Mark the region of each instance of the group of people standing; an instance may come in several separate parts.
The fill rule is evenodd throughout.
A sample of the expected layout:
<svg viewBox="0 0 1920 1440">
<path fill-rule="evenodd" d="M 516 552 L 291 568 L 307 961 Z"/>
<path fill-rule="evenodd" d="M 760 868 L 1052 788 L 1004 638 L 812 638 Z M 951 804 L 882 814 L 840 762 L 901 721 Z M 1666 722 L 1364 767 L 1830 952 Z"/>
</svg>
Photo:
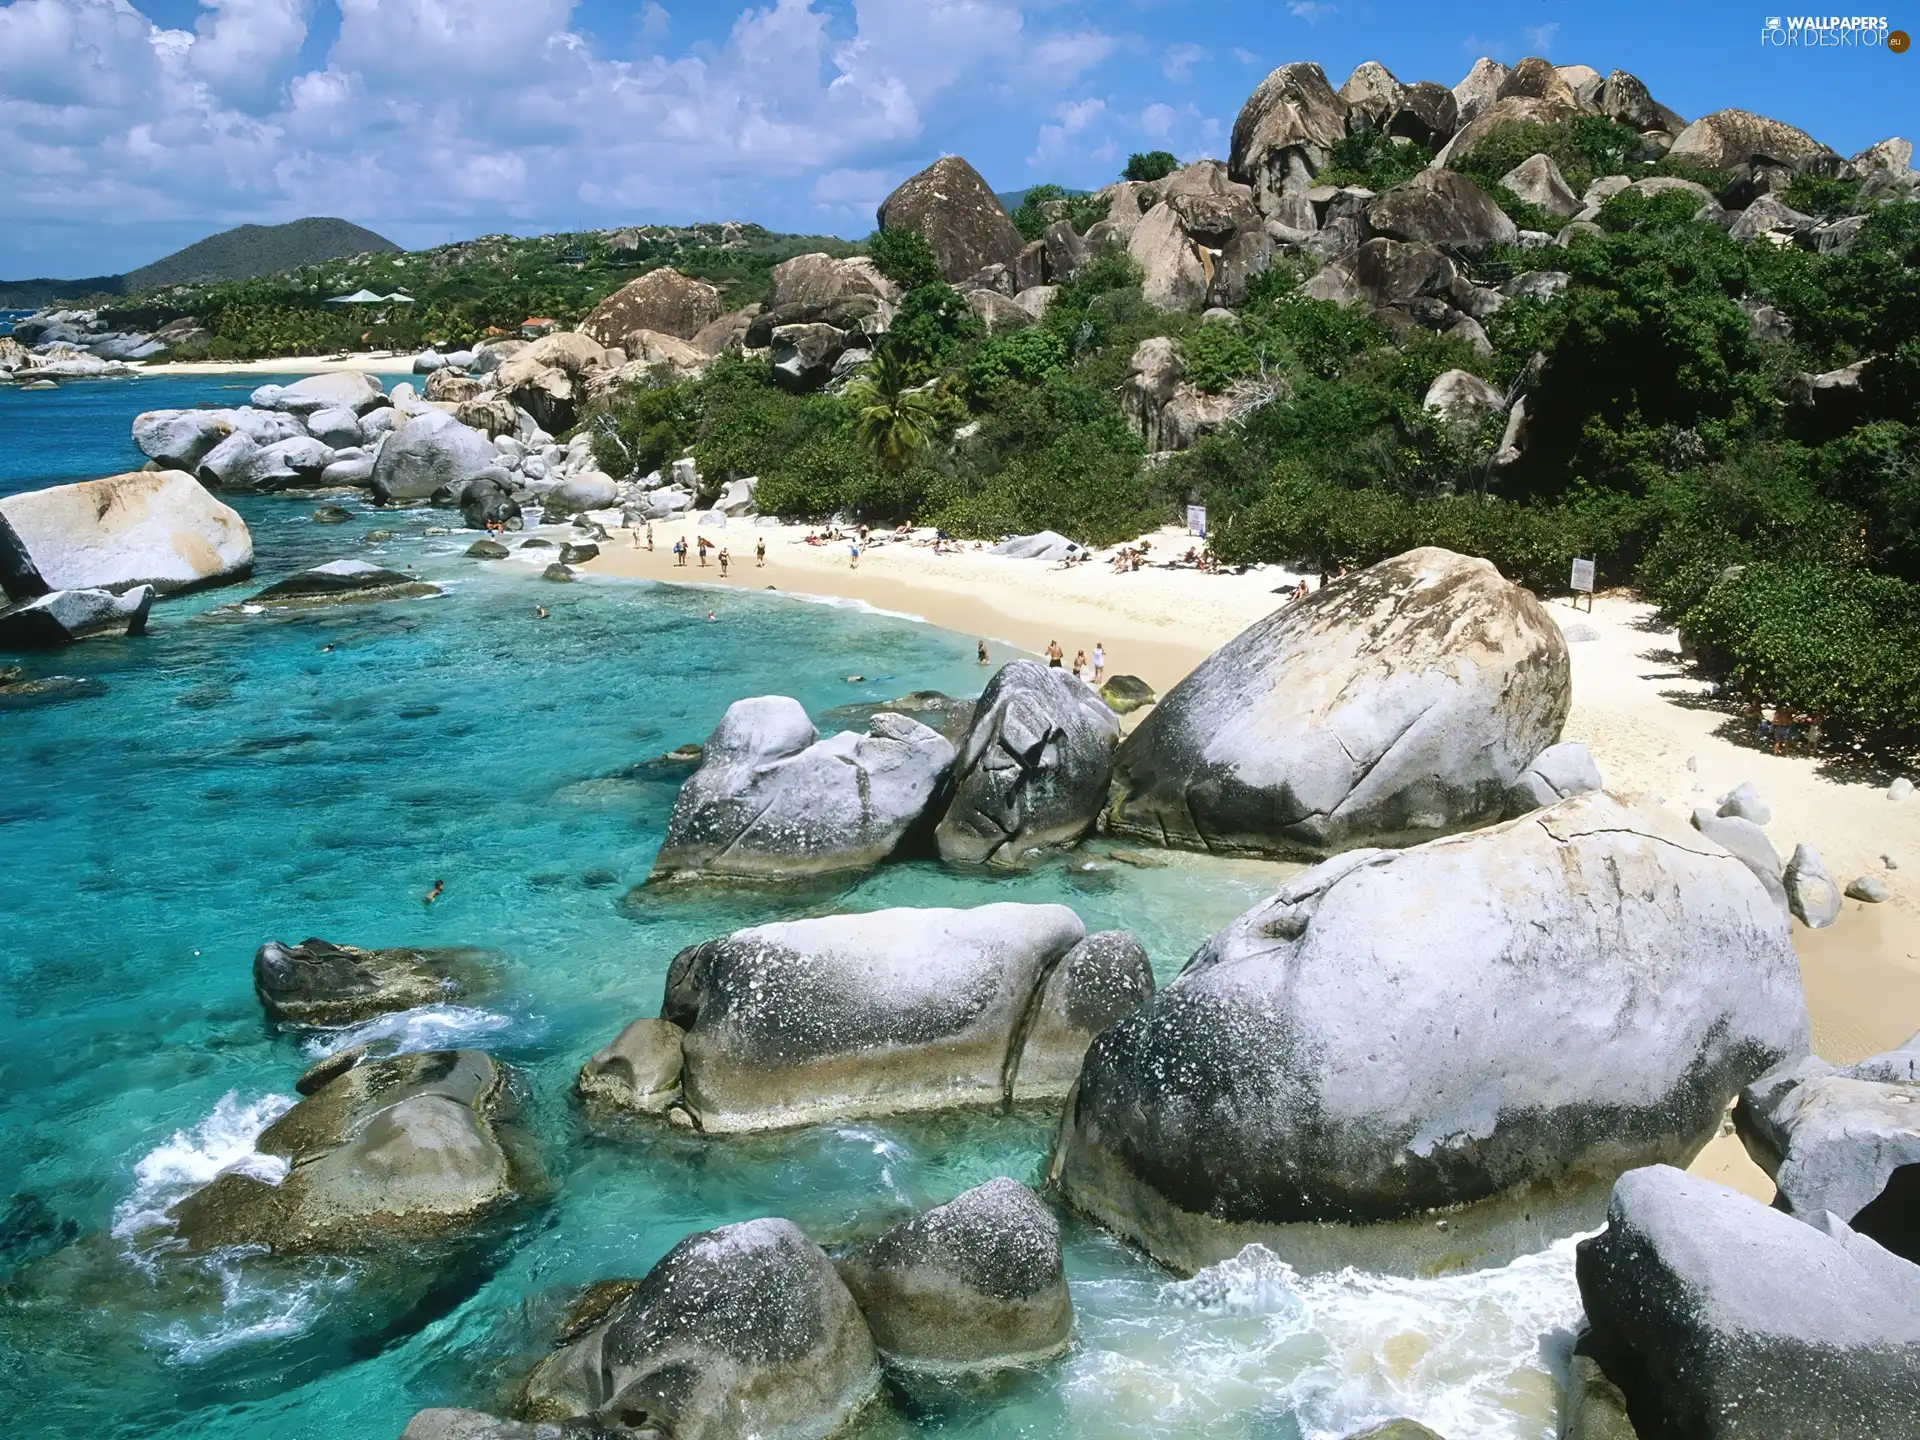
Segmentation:
<svg viewBox="0 0 1920 1440">
<path fill-rule="evenodd" d="M 1087 683 L 1097 686 L 1102 682 L 1106 665 L 1104 646 L 1096 639 L 1091 655 L 1084 649 L 1077 650 L 1071 668 L 1075 677 Z M 1065 652 L 1057 640 L 1050 640 L 1044 652 L 1051 668 L 1065 668 Z M 984 643 L 981 651 L 984 657 Z"/>
<path fill-rule="evenodd" d="M 698 567 L 707 567 L 709 551 L 714 551 L 721 578 L 726 578 L 731 561 L 730 550 L 724 546 L 716 546 L 704 536 L 697 537 L 695 546 L 690 547 L 686 538 L 682 536 L 676 540 L 671 549 L 677 567 L 686 567 L 689 553 L 697 550 Z M 766 563 L 766 544 L 763 536 L 756 540 L 755 554 L 756 568 L 764 568 Z M 645 548 L 650 551 L 654 550 L 654 538 L 651 524 L 647 524 L 645 535 Z M 635 548 L 640 544 L 639 532 L 635 531 Z"/>
</svg>

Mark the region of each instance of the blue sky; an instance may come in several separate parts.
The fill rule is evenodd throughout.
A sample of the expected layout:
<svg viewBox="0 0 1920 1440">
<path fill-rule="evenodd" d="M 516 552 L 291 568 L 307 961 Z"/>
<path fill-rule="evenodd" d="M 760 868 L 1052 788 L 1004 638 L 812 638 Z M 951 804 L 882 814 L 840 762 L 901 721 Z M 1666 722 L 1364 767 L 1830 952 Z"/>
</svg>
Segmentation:
<svg viewBox="0 0 1920 1440">
<path fill-rule="evenodd" d="M 1470 5 L 1367 0 L 659 0 L 3 0 L 0 10 L 0 277 L 115 273 L 232 224 L 339 214 L 413 247 L 496 230 L 530 231 L 652 221 L 751 219 L 780 229 L 862 236 L 890 186 L 945 152 L 965 155 L 1001 190 L 1048 180 L 1086 187 L 1106 182 L 1137 148 L 1224 157 L 1233 119 L 1249 90 L 1277 63 L 1317 60 L 1337 86 L 1360 60 L 1377 59 L 1401 78 L 1455 83 L 1479 54 L 1630 70 L 1686 118 L 1731 105 L 1775 115 L 1848 154 L 1891 134 L 1920 137 L 1920 53 L 1763 47 L 1760 32 L 1782 3 L 1490 0 Z M 1920 32 L 1920 0 L 1900 0 L 1890 22 Z"/>
</svg>

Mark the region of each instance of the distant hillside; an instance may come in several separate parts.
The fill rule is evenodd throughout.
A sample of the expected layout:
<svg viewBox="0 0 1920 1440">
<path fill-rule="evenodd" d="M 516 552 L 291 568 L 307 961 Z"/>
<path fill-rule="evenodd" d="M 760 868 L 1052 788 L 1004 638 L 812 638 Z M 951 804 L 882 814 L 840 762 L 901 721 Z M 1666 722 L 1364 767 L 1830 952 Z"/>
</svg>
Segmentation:
<svg viewBox="0 0 1920 1440">
<path fill-rule="evenodd" d="M 364 253 L 400 253 L 401 247 L 375 232 L 335 217 L 311 217 L 273 226 L 244 225 L 216 234 L 121 277 L 121 293 L 133 294 L 163 286 L 247 279 Z"/>
<path fill-rule="evenodd" d="M 375 232 L 335 217 L 310 217 L 274 226 L 244 225 L 213 235 L 127 274 L 70 279 L 42 278 L 0 282 L 0 308 L 40 308 L 59 301 L 98 296 L 130 295 L 165 286 L 243 280 L 366 253 L 399 253 L 401 247 Z"/>
</svg>

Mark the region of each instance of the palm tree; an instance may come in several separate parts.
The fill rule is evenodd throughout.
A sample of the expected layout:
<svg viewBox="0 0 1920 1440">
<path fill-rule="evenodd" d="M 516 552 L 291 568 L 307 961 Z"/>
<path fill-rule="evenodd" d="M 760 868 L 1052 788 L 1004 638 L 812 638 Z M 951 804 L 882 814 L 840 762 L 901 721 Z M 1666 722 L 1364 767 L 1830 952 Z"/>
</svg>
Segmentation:
<svg viewBox="0 0 1920 1440">
<path fill-rule="evenodd" d="M 847 385 L 844 396 L 858 409 L 856 427 L 863 444 L 870 448 L 881 467 L 895 473 L 904 470 L 937 429 L 939 407 L 938 382 L 912 387 L 908 369 L 889 346 L 878 346 L 871 369 Z"/>
</svg>

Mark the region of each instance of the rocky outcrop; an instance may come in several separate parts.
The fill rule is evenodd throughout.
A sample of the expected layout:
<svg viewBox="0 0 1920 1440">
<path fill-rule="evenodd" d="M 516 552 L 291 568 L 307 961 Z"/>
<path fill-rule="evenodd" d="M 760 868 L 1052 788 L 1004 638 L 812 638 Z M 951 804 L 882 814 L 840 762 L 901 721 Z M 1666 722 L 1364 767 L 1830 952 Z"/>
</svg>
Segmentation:
<svg viewBox="0 0 1920 1440">
<path fill-rule="evenodd" d="M 1782 873 L 1781 880 L 1786 893 L 1790 912 L 1810 928 L 1824 928 L 1833 924 L 1839 917 L 1842 897 L 1840 887 L 1826 869 L 1816 849 L 1803 842 L 1796 846 Z"/>
<path fill-rule="evenodd" d="M 653 869 L 654 880 L 703 878 L 781 880 L 863 869 L 883 861 L 896 850 L 929 805 L 953 761 L 954 747 L 936 732 L 902 715 L 876 714 L 866 735 L 843 731 L 823 741 L 797 701 L 781 696 L 735 701 L 706 742 L 701 768 L 683 785 Z"/>
<path fill-rule="evenodd" d="M 1468 252 L 1478 252 L 1493 244 L 1515 244 L 1518 229 L 1482 189 L 1464 176 L 1448 169 L 1432 168 L 1380 194 L 1366 209 L 1367 221 L 1377 235 L 1396 240 L 1422 243 Z"/>
<path fill-rule="evenodd" d="M 418 1244 L 466 1237 L 539 1191 L 544 1179 L 524 1142 L 512 1130 L 508 1072 L 488 1055 L 473 1051 L 441 1051 L 365 1061 L 328 1080 L 261 1134 L 255 1148 L 269 1163 L 226 1171 L 176 1204 L 168 1215 L 180 1239 L 194 1253 L 230 1245 L 259 1245 L 276 1254 L 370 1252 L 411 1258 Z"/>
<path fill-rule="evenodd" d="M 1898 1049 L 1842 1068 L 1811 1058 L 1790 1070 L 1761 1079 L 1743 1091 L 1733 1113 L 1735 1125 L 1747 1152 L 1778 1186 L 1776 1207 L 1813 1224 L 1827 1211 L 1891 1251 L 1920 1265 L 1920 1113 L 1920 1034 Z"/>
<path fill-rule="evenodd" d="M 500 366 L 492 375 L 494 391 L 520 409 L 529 412 L 542 428 L 559 434 L 572 427 L 596 375 L 609 368 L 606 349 L 591 337 L 577 332 L 555 332 L 539 339 Z"/>
<path fill-rule="evenodd" d="M 291 946 L 269 940 L 257 951 L 253 967 L 254 989 L 269 1019 L 286 1024 L 315 1027 L 344 1027 L 379 1015 L 469 996 L 477 987 L 477 952 L 463 949 L 390 948 L 372 951 L 311 938 Z"/>
<path fill-rule="evenodd" d="M 1614 1188 L 1604 1233 L 1579 1244 L 1576 1275 L 1591 1331 L 1586 1343 L 1608 1378 L 1623 1392 L 1639 1440 L 1740 1440 L 1788 1436 L 1841 1440 L 1845 1437 L 1911 1435 L 1920 1398 L 1920 1271 L 1829 1216 L 1806 1225 L 1722 1186 L 1663 1165 L 1626 1173 Z"/>
<path fill-rule="evenodd" d="M 670 267 L 661 267 L 632 280 L 601 302 L 580 322 L 579 331 L 603 346 L 622 346 L 630 331 L 650 331 L 688 342 L 721 316 L 723 308 L 719 290 L 707 282 L 690 278 Z"/>
<path fill-rule="evenodd" d="M 1505 412 L 1506 400 L 1499 390 L 1466 370 L 1449 368 L 1434 379 L 1423 400 L 1423 408 L 1436 414 L 1451 424 L 1472 428 L 1488 418 Z"/>
<path fill-rule="evenodd" d="M 393 571 L 364 560 L 342 559 L 301 571 L 254 594 L 245 604 L 274 608 L 302 608 L 344 603 L 362 603 L 421 597 L 441 593 L 436 586 L 406 573 Z"/>
<path fill-rule="evenodd" d="M 134 472 L 0 497 L 0 586 L 11 601 L 30 599 L 55 590 L 103 589 L 118 592 L 149 584 L 161 595 L 243 579 L 252 569 L 253 543 L 243 519 L 186 473 L 171 470 Z"/>
<path fill-rule="evenodd" d="M 1096 1036 L 1122 1017 L 1133 1012 L 1153 996 L 1157 987 L 1150 957 L 1139 941 L 1126 931 L 1091 933 L 1074 945 L 1053 968 L 1037 1001 L 1025 1021 L 1009 1080 L 1020 1100 L 1053 1099 L 1068 1096 L 1078 1077 L 1082 1056 Z"/>
<path fill-rule="evenodd" d="M 386 504 L 427 499 L 443 488 L 462 486 L 497 463 L 498 453 L 482 434 L 443 411 L 427 410 L 414 414 L 387 436 L 374 462 L 369 484 L 377 501 Z"/>
<path fill-rule="evenodd" d="M 59 590 L 0 606 L 0 650 L 22 650 L 52 648 L 102 635 L 144 635 L 149 611 L 156 593 L 151 585 L 141 585 L 120 593 L 99 589 Z"/>
<path fill-rule="evenodd" d="M 985 1370 L 1038 1363 L 1064 1352 L 1072 1335 L 1072 1307 L 1065 1279 L 1058 1222 L 1031 1190 L 1013 1179 L 1000 1178 L 981 1185 L 854 1248 L 839 1262 L 838 1271 L 865 1317 L 879 1352 L 896 1366 L 939 1373 Z"/>
<path fill-rule="evenodd" d="M 993 904 L 969 910 L 897 909 L 762 925 L 698 944 L 676 954 L 668 973 L 662 1017 L 683 1029 L 683 1107 L 702 1129 L 723 1132 L 789 1127 L 842 1117 L 998 1104 L 1048 1096 L 1058 1071 L 1078 1057 L 1038 1054 L 1029 1034 L 1049 978 L 1086 934 L 1078 916 L 1060 905 Z M 1019 1077 L 1028 1066 L 1036 1079 L 1029 1088 Z"/>
<path fill-rule="evenodd" d="M 1553 159 L 1545 154 L 1534 154 L 1500 178 L 1500 185 L 1521 200 L 1534 205 L 1558 218 L 1569 218 L 1580 212 L 1583 207 L 1579 199 L 1574 195 Z"/>
<path fill-rule="evenodd" d="M 827 1255 L 790 1220 L 759 1218 L 690 1236 L 678 1243 L 592 1327 L 542 1362 L 526 1385 L 526 1407 L 535 1421 L 590 1421 L 591 1433 L 670 1436 L 677 1440 L 814 1440 L 840 1431 L 879 1390 L 879 1367 L 869 1329 Z"/>
<path fill-rule="evenodd" d="M 1211 256 L 1189 236 L 1172 206 L 1164 202 L 1155 206 L 1142 219 L 1127 242 L 1127 252 L 1142 271 L 1142 292 L 1148 303 L 1163 311 L 1179 312 L 1199 309 L 1205 300 L 1213 277 Z"/>
<path fill-rule="evenodd" d="M 953 768 L 952 798 L 935 834 L 942 859 L 957 863 L 1018 865 L 1039 851 L 1073 845 L 1094 827 L 1107 795 L 1119 721 L 1091 687 L 1064 669 L 1020 659 L 1003 667 L 986 686 Z"/>
<path fill-rule="evenodd" d="M 1489 562 L 1425 548 L 1379 564 L 1281 609 L 1229 642 L 1167 694 L 1118 750 L 1106 828 L 1159 843 L 1220 851 L 1317 857 L 1367 843 L 1407 844 L 1500 817 L 1509 791 L 1540 752 L 1557 739 L 1570 705 L 1570 663 L 1558 628 L 1532 594 L 1501 579 Z"/>
<path fill-rule="evenodd" d="M 574 1440 L 560 1425 L 504 1420 L 478 1411 L 445 1407 L 434 1407 L 414 1413 L 399 1440 Z"/>
<path fill-rule="evenodd" d="M 1022 238 L 989 186 L 963 158 L 949 154 L 902 183 L 880 205 L 876 221 L 882 230 L 914 230 L 926 237 L 947 280 L 954 282 L 964 281 L 989 264 L 1013 265 L 1023 246 Z"/>
<path fill-rule="evenodd" d="M 1451 92 L 1455 98 L 1459 123 L 1465 125 L 1477 119 L 1499 99 L 1501 88 L 1512 71 L 1505 64 L 1483 57 L 1475 62 L 1465 77 L 1453 87 Z"/>
<path fill-rule="evenodd" d="M 1298 206 L 1285 203 L 1312 186 L 1312 177 L 1327 163 L 1332 146 L 1347 136 L 1347 108 L 1316 63 L 1296 62 L 1275 68 L 1253 91 L 1237 116 L 1231 136 L 1229 169 L 1233 179 L 1250 187 L 1261 214 L 1271 217 L 1297 216 Z"/>
<path fill-rule="evenodd" d="M 593 1055 L 580 1070 L 575 1086 L 582 1099 L 618 1110 L 658 1115 L 679 1101 L 683 1056 L 684 1031 L 669 1021 L 644 1016 L 629 1023 L 614 1040 Z"/>
<path fill-rule="evenodd" d="M 250 395 L 250 404 L 259 409 L 280 411 L 303 417 L 322 410 L 344 407 L 360 415 L 390 403 L 378 380 L 364 373 L 342 371 L 311 376 L 284 387 L 271 384 L 257 388 Z"/>
<path fill-rule="evenodd" d="M 1052 1166 L 1071 1202 L 1168 1263 L 1190 1271 L 1260 1239 L 1298 1266 L 1349 1263 L 1364 1246 L 1372 1264 L 1462 1266 L 1529 1248 L 1595 1219 L 1603 1184 L 1631 1166 L 1688 1158 L 1716 1132 L 1730 1097 L 1761 1074 L 1806 1051 L 1807 1016 L 1785 922 L 1743 867 L 1661 810 L 1637 810 L 1593 793 L 1500 826 L 1398 852 L 1353 850 L 1304 873 L 1207 942 L 1168 987 L 1098 1037 L 1087 1053 Z"/>
<path fill-rule="evenodd" d="M 1209 394 L 1184 379 L 1186 371 L 1177 340 L 1160 335 L 1141 342 L 1135 349 L 1120 396 L 1122 412 L 1153 454 L 1182 451 L 1232 421 L 1240 402 L 1234 393 Z"/>
<path fill-rule="evenodd" d="M 1839 157 L 1806 133 L 1777 120 L 1738 109 L 1722 109 L 1698 119 L 1679 133 L 1668 153 L 1671 160 L 1702 169 L 1726 169 L 1763 160 L 1799 169 L 1825 161 L 1829 156 L 1836 164 Z"/>
<path fill-rule="evenodd" d="M 227 412 L 208 410 L 159 410 L 140 414 L 133 422 L 132 439 L 142 453 L 165 469 L 192 472 L 210 451 L 234 431 Z"/>
</svg>

